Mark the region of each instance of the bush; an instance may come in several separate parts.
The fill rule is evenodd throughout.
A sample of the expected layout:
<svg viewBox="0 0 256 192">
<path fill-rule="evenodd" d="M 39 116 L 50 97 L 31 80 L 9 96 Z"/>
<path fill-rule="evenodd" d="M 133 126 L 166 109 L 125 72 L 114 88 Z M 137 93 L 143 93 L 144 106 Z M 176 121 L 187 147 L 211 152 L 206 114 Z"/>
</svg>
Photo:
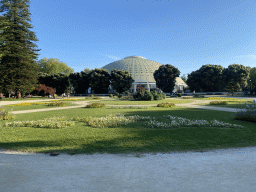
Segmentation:
<svg viewBox="0 0 256 192">
<path fill-rule="evenodd" d="M 55 92 L 53 88 L 51 87 L 49 87 L 44 84 L 38 84 L 38 86 L 35 90 L 31 92 L 32 95 L 36 95 L 46 97 L 44 96 L 54 95 L 54 91 Z"/>
<path fill-rule="evenodd" d="M 62 102 L 55 102 L 51 103 L 48 103 L 48 106 L 66 106 L 66 103 Z"/>
<path fill-rule="evenodd" d="M 150 100 L 150 101 L 154 100 L 154 98 L 152 94 L 148 91 L 146 90 L 144 93 L 143 98 L 142 96 L 142 100 Z"/>
<path fill-rule="evenodd" d="M 118 92 L 117 92 L 115 92 L 115 96 L 117 96 L 118 98 L 119 94 Z"/>
<path fill-rule="evenodd" d="M 130 92 L 129 91 L 125 91 L 125 94 L 129 96 L 130 94 Z"/>
<path fill-rule="evenodd" d="M 211 103 L 210 101 L 210 105 L 227 105 L 227 101 L 212 101 Z"/>
<path fill-rule="evenodd" d="M 178 97 L 182 97 L 182 94 L 180 93 L 177 94 Z"/>
<path fill-rule="evenodd" d="M 118 98 L 122 98 L 122 95 L 118 95 Z"/>
<path fill-rule="evenodd" d="M 105 107 L 105 104 L 101 103 L 93 103 L 85 106 L 87 107 L 85 108 L 101 108 Z"/>
<path fill-rule="evenodd" d="M 239 120 L 252 122 L 256 122 L 256 103 L 254 99 L 253 102 L 254 105 L 250 106 L 253 108 L 251 110 L 249 105 L 247 105 L 247 101 L 246 103 L 245 101 L 246 107 L 244 110 L 238 111 L 237 112 L 235 115 L 235 120 Z"/>
<path fill-rule="evenodd" d="M 113 98 L 113 95 L 111 94 L 108 96 L 111 98 Z"/>
<path fill-rule="evenodd" d="M 94 97 L 93 93 L 92 95 L 91 93 L 90 97 Z"/>
<path fill-rule="evenodd" d="M 195 98 L 204 98 L 204 96 L 202 95 L 196 94 L 192 97 Z"/>
<path fill-rule="evenodd" d="M 0 120 L 7 120 L 15 118 L 14 117 L 13 115 L 9 113 L 9 111 L 4 108 L 0 108 Z"/>
<path fill-rule="evenodd" d="M 175 107 L 175 104 L 171 103 L 160 103 L 162 104 L 158 104 L 157 107 Z"/>
</svg>

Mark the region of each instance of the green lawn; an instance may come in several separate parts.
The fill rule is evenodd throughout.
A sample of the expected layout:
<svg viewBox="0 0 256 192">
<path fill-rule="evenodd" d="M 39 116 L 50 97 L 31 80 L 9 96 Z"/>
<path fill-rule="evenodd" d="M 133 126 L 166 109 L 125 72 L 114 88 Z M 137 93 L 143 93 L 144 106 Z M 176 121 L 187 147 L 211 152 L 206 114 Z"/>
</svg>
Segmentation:
<svg viewBox="0 0 256 192">
<path fill-rule="evenodd" d="M 15 115 L 15 119 L 0 121 L 0 126 L 6 122 L 21 121 L 43 120 L 45 118 L 64 116 L 68 119 L 72 117 L 86 117 L 90 116 L 99 117 L 106 116 L 110 114 L 119 113 L 130 116 L 134 115 L 155 117 L 158 121 L 165 122 L 171 121 L 163 118 L 164 115 L 170 115 L 182 117 L 190 119 L 205 120 L 209 121 L 214 119 L 228 123 L 241 125 L 245 128 L 193 127 L 186 128 L 156 129 L 146 127 L 144 121 L 140 121 L 125 125 L 113 128 L 94 128 L 87 125 L 83 122 L 75 122 L 74 126 L 59 129 L 47 128 L 17 127 L 0 127 L 0 148 L 24 151 L 42 152 L 47 153 L 55 151 L 71 154 L 75 154 L 112 153 L 151 152 L 194 151 L 223 148 L 236 147 L 256 146 L 256 134 L 255 123 L 234 120 L 233 113 L 218 111 L 196 109 L 181 107 L 168 108 L 150 107 L 147 109 L 118 109 L 96 108 L 84 108 L 67 109 L 52 111 L 23 114 L 19 114 Z"/>
<path fill-rule="evenodd" d="M 254 105 L 255 107 L 256 104 L 253 104 L 253 100 L 252 99 L 250 100 L 246 99 L 248 100 L 239 100 L 231 101 L 227 101 L 227 105 L 210 105 L 210 101 L 209 100 L 209 104 L 197 104 L 200 105 L 210 106 L 217 107 L 224 107 L 233 108 L 244 109 L 246 107 L 245 103 L 246 101 L 248 106 L 249 104 L 249 106 L 252 110 L 252 105 Z"/>
<path fill-rule="evenodd" d="M 167 103 L 165 102 L 177 104 L 186 103 L 190 103 L 194 101 L 190 99 L 184 100 L 186 99 L 166 99 L 162 100 L 146 101 L 131 101 L 127 100 L 111 99 L 103 99 L 99 101 L 96 102 L 99 103 L 103 103 L 107 105 L 149 105 L 154 104 Z M 90 101 L 90 103 L 92 103 L 95 101 Z"/>
<path fill-rule="evenodd" d="M 18 106 L 14 104 L 12 105 L 14 106 L 9 105 L 5 105 L 1 106 L 10 111 L 12 108 L 12 111 L 30 110 L 35 109 L 43 109 L 48 108 L 63 107 L 61 106 L 48 106 L 47 103 L 52 103 L 50 102 L 39 102 L 42 103 L 46 103 L 44 104 L 37 104 L 36 105 L 37 101 L 34 105 L 32 101 L 31 103 L 30 101 L 31 105 L 19 106 Z M 71 104 L 75 101 L 59 101 L 57 102 L 62 102 L 66 103 L 66 106 L 64 107 L 69 106 L 75 106 L 78 104 Z"/>
</svg>

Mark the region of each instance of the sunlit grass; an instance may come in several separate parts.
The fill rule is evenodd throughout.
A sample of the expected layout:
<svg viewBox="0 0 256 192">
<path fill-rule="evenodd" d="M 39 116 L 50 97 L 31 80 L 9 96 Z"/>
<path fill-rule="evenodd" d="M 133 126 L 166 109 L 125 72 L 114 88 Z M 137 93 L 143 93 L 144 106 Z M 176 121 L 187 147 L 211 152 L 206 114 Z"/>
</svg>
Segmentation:
<svg viewBox="0 0 256 192">
<path fill-rule="evenodd" d="M 234 120 L 234 114 L 227 112 L 196 109 L 181 107 L 170 108 L 150 107 L 141 110 L 130 108 L 117 109 L 99 108 L 83 108 L 66 109 L 54 111 L 41 112 L 15 115 L 15 119 L 0 121 L 0 125 L 4 125 L 6 122 L 23 121 L 34 121 L 43 120 L 46 118 L 66 116 L 68 118 L 76 117 L 82 119 L 90 116 L 99 118 L 108 116 L 111 114 L 120 113 L 124 114 L 124 117 L 132 116 L 149 117 L 153 120 L 155 117 L 158 122 L 167 123 L 172 121 L 164 116 L 172 116 L 184 118 L 192 120 L 205 120 L 209 122 L 215 119 L 220 122 L 241 125 L 245 128 L 207 127 L 178 127 L 170 129 L 155 129 L 149 126 L 145 126 L 145 121 L 130 122 L 125 125 L 118 125 L 114 127 L 103 127 L 99 128 L 91 126 L 85 122 L 75 121 L 75 125 L 54 129 L 38 127 L 0 127 L 0 148 L 19 150 L 23 151 L 46 152 L 57 151 L 70 154 L 87 153 L 118 153 L 141 152 L 162 152 L 181 151 L 202 150 L 220 148 L 235 147 L 256 146 L 255 135 L 256 137 L 255 123 Z"/>
</svg>

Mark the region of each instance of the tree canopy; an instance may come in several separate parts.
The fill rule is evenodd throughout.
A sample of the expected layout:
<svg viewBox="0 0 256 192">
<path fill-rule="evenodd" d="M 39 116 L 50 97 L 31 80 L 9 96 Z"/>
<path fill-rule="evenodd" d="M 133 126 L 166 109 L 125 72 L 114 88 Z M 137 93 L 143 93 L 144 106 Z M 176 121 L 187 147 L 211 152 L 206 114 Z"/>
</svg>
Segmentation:
<svg viewBox="0 0 256 192">
<path fill-rule="evenodd" d="M 118 92 L 119 93 L 121 93 L 125 91 L 129 90 L 132 85 L 132 84 L 134 81 L 132 74 L 131 74 L 127 71 L 113 69 L 111 72 L 110 79 L 112 88 Z"/>
<path fill-rule="evenodd" d="M 89 79 L 91 88 L 94 93 L 99 94 L 104 93 L 108 93 L 108 89 L 110 84 L 110 75 L 108 71 L 109 70 L 103 69 L 97 69 L 97 68 L 93 70 L 89 73 Z"/>
<path fill-rule="evenodd" d="M 5 94 L 11 91 L 15 91 L 17 95 L 20 92 L 24 94 L 31 91 L 35 88 L 37 81 L 38 77 L 36 71 L 37 69 L 35 61 L 38 55 L 36 52 L 41 50 L 35 49 L 37 46 L 31 41 L 39 41 L 36 37 L 34 32 L 30 31 L 29 28 L 33 28 L 29 21 L 31 21 L 30 17 L 29 8 L 29 0 L 2 0 L 0 3 L 0 13 L 4 13 L 0 18 L 0 27 L 1 35 L 0 42 L 1 40 L 0 47 L 1 58 L 0 63 L 0 88 Z"/>
<path fill-rule="evenodd" d="M 38 72 L 41 72 L 46 73 L 50 75 L 56 74 L 58 73 L 62 73 L 68 75 L 71 73 L 75 72 L 74 71 L 72 68 L 68 67 L 68 65 L 63 62 L 62 62 L 57 59 L 52 58 L 48 59 L 46 58 L 44 58 L 37 61 L 38 68 Z"/>
<path fill-rule="evenodd" d="M 71 73 L 69 76 L 70 81 L 73 87 L 76 94 L 83 94 L 87 93 L 88 89 L 90 85 L 89 77 L 89 73 L 82 71 L 79 73 Z"/>
<path fill-rule="evenodd" d="M 222 66 L 218 65 L 206 64 L 208 65 L 203 65 L 199 70 L 195 71 L 188 75 L 187 83 L 191 90 L 200 91 L 204 91 L 209 92 L 220 91 L 223 87 L 224 89 L 223 82 L 223 76 L 222 78 L 224 68 Z"/>
<path fill-rule="evenodd" d="M 250 81 L 251 79 L 252 88 L 255 88 L 256 86 L 256 67 L 252 67 L 254 68 L 251 68 L 249 76 Z"/>
<path fill-rule="evenodd" d="M 236 64 L 231 64 L 233 65 L 229 65 L 227 69 L 226 67 L 223 72 L 223 78 L 226 85 L 228 85 L 231 81 L 233 86 L 237 87 L 236 91 L 241 91 L 243 87 L 246 87 L 247 85 L 247 80 L 249 77 L 249 68 L 242 65 Z M 237 84 L 237 86 L 234 85 Z"/>
<path fill-rule="evenodd" d="M 159 69 L 155 71 L 153 75 L 156 82 L 157 87 L 159 87 L 162 91 L 172 93 L 173 90 L 175 85 L 176 79 L 176 77 L 179 77 L 180 73 L 180 71 L 175 67 L 169 64 L 167 64 L 159 67 Z"/>
</svg>

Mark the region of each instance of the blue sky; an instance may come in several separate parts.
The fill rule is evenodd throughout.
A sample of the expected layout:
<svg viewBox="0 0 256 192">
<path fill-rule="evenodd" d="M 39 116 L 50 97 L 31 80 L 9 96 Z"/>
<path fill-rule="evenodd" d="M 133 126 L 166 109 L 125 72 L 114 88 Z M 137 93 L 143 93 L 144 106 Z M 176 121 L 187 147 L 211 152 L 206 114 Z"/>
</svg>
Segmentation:
<svg viewBox="0 0 256 192">
<path fill-rule="evenodd" d="M 227 67 L 231 64 L 242 64 L 246 66 L 256 67 L 256 1 L 252 0 L 131 0 L 41 0 L 31 0 L 30 7 L 32 29 L 35 33 L 39 41 L 35 42 L 40 50 L 38 60 L 44 57 L 58 59 L 74 69 L 75 72 L 79 72 L 87 68 L 93 69 L 102 67 L 112 62 L 128 56 L 141 56 L 154 61 L 164 64 L 170 64 L 176 67 L 181 71 L 181 75 L 186 74 L 199 69 L 202 65 L 209 64 L 215 64 Z"/>
</svg>

